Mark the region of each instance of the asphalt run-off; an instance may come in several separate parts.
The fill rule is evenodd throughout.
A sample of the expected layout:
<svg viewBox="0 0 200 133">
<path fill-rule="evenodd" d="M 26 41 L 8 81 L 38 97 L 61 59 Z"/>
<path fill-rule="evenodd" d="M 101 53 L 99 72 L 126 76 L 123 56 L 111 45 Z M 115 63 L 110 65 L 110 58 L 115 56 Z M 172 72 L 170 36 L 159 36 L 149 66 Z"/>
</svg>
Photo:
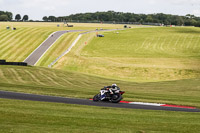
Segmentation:
<svg viewBox="0 0 200 133">
<path fill-rule="evenodd" d="M 12 92 L 4 91 L 0 91 L 0 98 L 10 99 L 25 100 L 37 101 L 44 102 L 53 102 L 57 103 L 76 104 L 81 105 L 96 106 L 105 107 L 120 108 L 139 109 L 152 110 L 156 110 L 173 111 L 192 112 L 200 112 L 200 109 L 198 109 L 194 107 L 182 106 L 172 105 L 162 104 L 156 105 L 156 106 L 149 103 L 150 104 L 141 104 L 134 102 L 123 101 L 120 103 L 101 102 L 94 102 L 90 99 L 81 99 L 69 98 L 52 96 L 40 95 L 31 94 Z"/>
</svg>

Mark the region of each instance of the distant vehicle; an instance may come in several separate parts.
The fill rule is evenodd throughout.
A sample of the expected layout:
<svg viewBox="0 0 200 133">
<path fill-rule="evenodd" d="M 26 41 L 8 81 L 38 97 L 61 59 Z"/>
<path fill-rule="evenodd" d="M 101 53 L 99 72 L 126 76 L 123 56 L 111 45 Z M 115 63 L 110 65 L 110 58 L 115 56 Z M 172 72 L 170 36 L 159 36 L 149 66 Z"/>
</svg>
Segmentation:
<svg viewBox="0 0 200 133">
<path fill-rule="evenodd" d="M 105 36 L 101 34 L 97 34 L 97 37 L 103 37 Z"/>
<path fill-rule="evenodd" d="M 67 27 L 73 27 L 75 26 L 71 25 L 67 24 Z"/>
</svg>

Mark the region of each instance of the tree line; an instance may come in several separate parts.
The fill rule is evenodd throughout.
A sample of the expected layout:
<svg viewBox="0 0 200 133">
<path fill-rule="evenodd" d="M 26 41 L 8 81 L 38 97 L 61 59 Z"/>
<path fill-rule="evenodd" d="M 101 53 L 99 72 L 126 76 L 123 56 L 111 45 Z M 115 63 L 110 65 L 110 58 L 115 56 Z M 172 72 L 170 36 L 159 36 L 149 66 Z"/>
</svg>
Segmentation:
<svg viewBox="0 0 200 133">
<path fill-rule="evenodd" d="M 0 21 L 12 21 L 13 19 L 13 14 L 10 12 L 6 12 L 8 11 L 4 12 L 5 11 L 0 11 Z M 28 21 L 29 18 L 28 15 L 24 15 L 22 18 L 20 14 L 18 14 L 15 16 L 15 20 L 18 21 Z"/>
<path fill-rule="evenodd" d="M 8 12 L 6 11 L 7 12 L 1 11 L 0 11 L 0 21 L 11 21 L 13 16 L 14 15 L 10 12 Z"/>
<path fill-rule="evenodd" d="M 82 13 L 74 14 L 67 16 L 56 17 L 54 16 L 48 16 L 50 17 L 45 16 L 43 17 L 43 21 L 58 22 L 62 21 L 73 22 L 100 22 L 119 23 L 124 23 L 143 24 L 156 24 L 173 25 L 177 25 L 182 26 L 180 25 L 191 26 L 199 26 L 200 28 L 200 17 L 197 17 L 193 15 L 188 14 L 184 16 L 175 15 L 159 13 L 155 14 L 142 14 L 128 13 L 109 11 L 105 12 L 101 12 L 89 13 Z"/>
</svg>

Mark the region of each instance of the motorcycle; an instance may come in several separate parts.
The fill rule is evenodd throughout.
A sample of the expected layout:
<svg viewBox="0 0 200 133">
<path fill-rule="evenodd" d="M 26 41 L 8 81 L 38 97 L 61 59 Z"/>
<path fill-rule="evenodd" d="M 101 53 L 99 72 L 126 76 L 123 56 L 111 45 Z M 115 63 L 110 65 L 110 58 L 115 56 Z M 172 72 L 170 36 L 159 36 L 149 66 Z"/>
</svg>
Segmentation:
<svg viewBox="0 0 200 133">
<path fill-rule="evenodd" d="M 98 101 L 111 101 L 113 103 L 118 103 L 123 99 L 122 95 L 126 92 L 124 91 L 117 90 L 112 92 L 114 93 L 112 95 L 109 90 L 104 88 L 100 90 L 100 93 L 99 93 L 93 97 L 93 101 L 97 102 Z"/>
</svg>

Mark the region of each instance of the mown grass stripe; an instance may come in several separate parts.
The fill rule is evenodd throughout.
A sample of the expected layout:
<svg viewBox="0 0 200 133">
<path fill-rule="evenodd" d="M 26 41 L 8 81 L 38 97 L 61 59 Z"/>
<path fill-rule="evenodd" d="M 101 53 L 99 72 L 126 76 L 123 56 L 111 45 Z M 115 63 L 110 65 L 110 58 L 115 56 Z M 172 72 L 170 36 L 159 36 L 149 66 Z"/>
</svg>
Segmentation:
<svg viewBox="0 0 200 133">
<path fill-rule="evenodd" d="M 4 74 L 7 79 L 9 83 L 16 83 L 17 79 L 16 81 L 16 75 L 14 75 L 12 71 L 8 68 L 5 68 L 4 70 Z"/>
<path fill-rule="evenodd" d="M 3 45 L 5 41 L 6 42 L 8 39 L 9 38 L 15 34 L 17 33 L 14 31 L 7 31 L 9 32 L 5 32 L 2 36 L 1 34 L 0 44 Z M 19 30 L 22 31 L 24 30 Z"/>
<path fill-rule="evenodd" d="M 5 80 L 6 78 L 4 74 L 2 69 L 0 69 L 0 78 L 1 80 Z"/>
<path fill-rule="evenodd" d="M 32 42 L 38 40 L 34 37 L 31 37 L 35 34 L 37 34 L 41 31 L 36 29 L 32 31 L 31 30 L 31 34 L 29 33 L 28 33 L 25 35 L 27 36 L 22 39 L 21 40 L 16 47 L 11 47 L 13 48 L 8 51 L 8 55 L 10 54 L 12 55 L 8 57 L 11 59 L 14 59 L 15 57 L 15 61 L 23 61 L 19 59 L 25 58 L 22 53 L 25 53 L 26 51 L 25 49 L 30 46 Z M 11 54 L 12 53 L 13 53 L 15 54 Z"/>
<path fill-rule="evenodd" d="M 8 41 L 7 39 L 7 43 L 6 41 L 3 46 L 1 48 L 0 57 L 3 58 L 7 59 L 7 51 L 5 51 L 12 47 L 18 44 L 16 43 L 21 40 L 18 40 L 13 38 L 17 38 L 21 36 L 21 33 L 17 33 L 19 34 L 15 34 L 15 36 L 12 36 Z"/>
<path fill-rule="evenodd" d="M 181 41 L 181 36 L 183 35 L 179 35 L 176 39 L 176 41 L 174 45 L 174 46 L 177 50 L 177 44 L 178 46 L 180 39 Z"/>
<path fill-rule="evenodd" d="M 17 38 L 17 37 L 21 36 L 21 33 L 25 32 L 29 29 L 21 29 L 18 31 L 14 31 L 10 34 L 9 35 L 10 32 L 6 34 L 5 33 L 5 37 L 0 39 L 0 45 L 1 43 L 0 48 L 2 49 L 4 47 L 6 47 L 4 46 L 8 44 L 6 43 L 9 43 L 13 41 L 13 39 Z"/>
<path fill-rule="evenodd" d="M 19 49 L 20 47 L 21 49 L 27 40 L 28 42 L 30 37 L 31 39 L 31 34 L 34 34 L 36 29 L 34 29 L 28 32 L 24 32 L 23 36 L 22 36 L 18 38 L 20 41 L 16 40 L 17 41 L 13 43 L 15 43 L 15 45 L 11 45 L 11 49 L 9 49 L 8 54 L 11 53 L 15 52 L 13 53 L 17 54 L 16 53 Z"/>
<path fill-rule="evenodd" d="M 192 40 L 193 42 L 194 35 L 192 36 L 191 37 L 188 41 L 189 41 L 187 45 L 186 46 L 187 50 L 192 44 Z"/>
<path fill-rule="evenodd" d="M 188 39 L 189 35 L 185 35 L 183 39 L 182 38 L 182 43 L 181 43 L 179 48 L 182 50 L 186 48 L 186 46 L 188 43 Z M 187 40 L 187 41 L 186 42 L 186 40 Z"/>
<path fill-rule="evenodd" d="M 195 49 L 198 48 L 200 48 L 200 47 L 198 47 L 198 44 L 200 46 L 200 37 L 199 35 L 197 40 L 196 38 L 196 42 L 193 47 L 193 50 L 197 50 Z"/>
<path fill-rule="evenodd" d="M 73 85 L 72 81 L 71 83 L 69 79 L 71 78 L 68 76 L 70 75 L 59 74 L 58 76 L 58 74 L 54 72 L 48 73 L 50 72 L 44 69 L 42 72 L 46 74 L 47 76 L 51 75 L 51 76 L 58 81 L 56 82 L 60 82 L 60 84 L 65 85 Z M 58 80 L 56 79 L 60 79 Z M 71 81 L 72 80 L 73 80 L 72 78 Z"/>
<path fill-rule="evenodd" d="M 4 56 L 7 56 L 9 54 L 8 49 L 13 49 L 17 50 L 17 46 L 18 48 L 20 44 L 23 40 L 27 38 L 27 35 L 30 35 L 31 32 L 35 30 L 35 29 L 30 30 L 24 31 L 23 35 L 19 34 L 19 35 L 12 37 L 16 39 L 11 40 L 13 41 L 11 42 L 8 41 L 7 43 L 3 43 L 8 46 L 5 46 L 7 47 L 2 48 L 2 52 L 5 52 Z"/>
<path fill-rule="evenodd" d="M 26 83 L 25 82 L 16 70 L 17 69 L 11 68 L 10 71 L 12 72 L 12 76 L 13 74 L 16 80 L 17 81 L 22 83 Z"/>
<path fill-rule="evenodd" d="M 45 78 L 45 79 L 49 81 L 50 84 L 60 86 L 65 86 L 61 84 L 60 84 L 54 79 L 49 75 L 46 74 L 40 71 L 39 70 L 39 74 Z"/>
<path fill-rule="evenodd" d="M 157 50 L 157 49 L 159 42 L 161 38 L 162 37 L 158 36 L 155 43 L 154 42 L 153 49 L 152 49 L 155 53 Z"/>
<path fill-rule="evenodd" d="M 3 38 L 6 36 L 6 33 L 11 33 L 13 31 L 3 30 L 1 31 L 0 32 L 0 37 Z M 0 41 L 1 43 L 1 39 Z"/>
<path fill-rule="evenodd" d="M 44 83 L 39 80 L 41 79 L 38 79 L 36 75 L 31 72 L 27 70 L 25 70 L 25 73 L 29 75 L 29 76 L 32 80 L 34 82 L 41 85 L 47 85 L 45 84 Z"/>
</svg>

